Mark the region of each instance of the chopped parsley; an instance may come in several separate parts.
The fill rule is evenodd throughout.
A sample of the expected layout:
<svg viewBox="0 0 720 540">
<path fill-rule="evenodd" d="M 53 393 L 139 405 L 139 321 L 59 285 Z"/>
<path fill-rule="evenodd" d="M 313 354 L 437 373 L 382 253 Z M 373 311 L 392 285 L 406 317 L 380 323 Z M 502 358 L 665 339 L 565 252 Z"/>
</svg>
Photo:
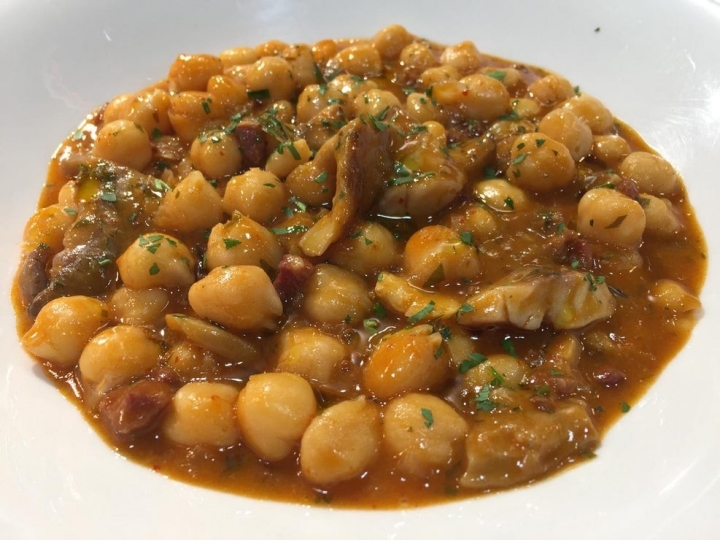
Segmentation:
<svg viewBox="0 0 720 540">
<path fill-rule="evenodd" d="M 269 89 L 261 89 L 257 90 L 248 91 L 247 94 L 248 98 L 252 100 L 260 100 L 269 99 L 271 96 Z"/>
<path fill-rule="evenodd" d="M 498 404 L 490 399 L 490 392 L 492 388 L 489 384 L 481 387 L 477 393 L 475 397 L 476 409 L 479 411 L 490 412 L 497 408 Z"/>
<path fill-rule="evenodd" d="M 228 250 L 236 246 L 241 244 L 241 241 L 233 238 L 223 238 L 223 242 L 225 246 L 225 249 Z"/>
<path fill-rule="evenodd" d="M 514 342 L 510 336 L 505 336 L 502 340 L 501 345 L 508 355 L 518 359 L 518 355 L 515 346 Z"/>
<path fill-rule="evenodd" d="M 486 356 L 480 353 L 472 352 L 466 359 L 462 360 L 458 367 L 459 373 L 463 374 L 475 367 L 481 364 L 487 360 Z"/>
<path fill-rule="evenodd" d="M 463 303 L 457 311 L 457 315 L 458 313 L 459 315 L 469 313 L 475 311 L 474 307 L 466 303 Z"/>
<path fill-rule="evenodd" d="M 159 267 L 158 267 L 157 263 L 152 263 L 154 264 L 150 267 L 149 272 L 150 275 L 155 275 L 159 273 L 160 271 Z"/>
<path fill-rule="evenodd" d="M 460 238 L 463 244 L 473 246 L 473 237 L 471 232 L 469 231 L 463 231 L 459 233 Z"/>
<path fill-rule="evenodd" d="M 366 331 L 371 335 L 377 333 L 379 329 L 379 320 L 370 318 L 363 320 L 363 325 Z"/>
<path fill-rule="evenodd" d="M 414 324 L 420 321 L 429 315 L 434 309 L 435 305 L 435 301 L 430 301 L 426 306 L 416 313 L 408 318 L 408 322 L 411 324 Z"/>
<path fill-rule="evenodd" d="M 431 428 L 434 422 L 433 414 L 431 410 L 425 408 L 421 408 L 421 414 L 424 419 L 424 424 L 426 428 Z"/>
</svg>

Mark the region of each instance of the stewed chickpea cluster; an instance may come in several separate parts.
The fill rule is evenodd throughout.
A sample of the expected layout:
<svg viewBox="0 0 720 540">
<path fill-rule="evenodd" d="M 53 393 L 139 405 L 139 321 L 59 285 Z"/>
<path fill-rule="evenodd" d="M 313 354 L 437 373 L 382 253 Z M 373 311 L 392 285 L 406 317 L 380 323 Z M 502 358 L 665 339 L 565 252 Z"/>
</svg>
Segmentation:
<svg viewBox="0 0 720 540">
<path fill-rule="evenodd" d="M 67 140 L 54 159 L 60 186 L 29 222 L 25 232 L 25 262 L 18 279 L 25 308 L 47 295 L 22 340 L 26 349 L 59 372 L 76 377 L 84 407 L 103 420 L 115 440 L 157 436 L 166 443 L 189 447 L 246 448 L 265 463 L 296 461 L 302 480 L 324 488 L 363 477 L 381 462 L 391 462 L 396 476 L 424 479 L 446 475 L 457 487 L 488 490 L 533 480 L 594 449 L 600 438 L 578 365 L 586 349 L 584 327 L 613 317 L 616 299 L 598 268 L 610 275 L 643 263 L 639 250 L 647 238 L 673 239 L 688 227 L 680 206 L 683 184 L 667 161 L 643 147 L 629 129 L 619 126 L 605 106 L 558 75 L 487 56 L 469 42 L 445 47 L 420 39 L 394 24 L 369 39 L 321 41 L 312 46 L 273 41 L 220 53 L 178 55 L 163 83 L 113 99 Z M 694 293 L 670 278 L 648 284 L 653 303 L 682 315 L 700 307 Z M 88 276 L 112 274 L 99 291 L 88 292 L 59 278 L 61 269 L 90 258 Z M 509 328 L 502 341 L 489 342 L 497 326 Z M 596 256 L 589 263 L 577 245 L 590 245 Z M 137 415 L 138 394 L 152 407 Z M 533 344 L 515 349 L 512 335 Z M 122 415 L 142 417 L 130 428 Z M 572 393 L 553 384 L 563 376 Z M 38 259 L 45 274 L 31 274 Z M 550 330 L 527 338 L 541 324 Z"/>
</svg>

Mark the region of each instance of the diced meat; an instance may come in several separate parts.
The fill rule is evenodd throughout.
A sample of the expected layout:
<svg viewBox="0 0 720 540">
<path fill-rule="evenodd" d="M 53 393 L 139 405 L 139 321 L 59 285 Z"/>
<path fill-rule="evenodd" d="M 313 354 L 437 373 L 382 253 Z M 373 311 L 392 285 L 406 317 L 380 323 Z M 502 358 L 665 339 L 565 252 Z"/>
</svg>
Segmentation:
<svg viewBox="0 0 720 540">
<path fill-rule="evenodd" d="M 640 193 L 637 185 L 634 180 L 628 179 L 623 179 L 615 184 L 615 190 L 621 193 L 634 200 L 638 200 Z"/>
<path fill-rule="evenodd" d="M 597 382 L 607 387 L 616 387 L 626 380 L 626 375 L 620 370 L 607 364 L 603 364 L 595 367 L 592 371 L 592 378 Z"/>
<path fill-rule="evenodd" d="M 586 240 L 582 238 L 568 238 L 561 246 L 557 254 L 556 259 L 562 264 L 571 266 L 575 269 L 580 269 L 588 271 L 592 270 L 594 266 L 593 253 L 590 243 Z"/>
<path fill-rule="evenodd" d="M 36 296 L 48 286 L 49 282 L 46 272 L 46 268 L 49 257 L 51 254 L 47 248 L 36 248 L 27 254 L 20 267 L 17 279 L 20 294 L 23 305 L 29 306 Z M 37 312 L 29 313 L 33 316 L 37 315 Z"/>
<path fill-rule="evenodd" d="M 474 424 L 466 441 L 467 467 L 460 481 L 461 486 L 477 489 L 505 488 L 532 480 L 558 468 L 574 457 L 578 457 L 594 450 L 599 442 L 599 433 L 584 402 L 567 400 L 556 403 L 554 413 L 535 411 L 513 412 L 489 415 L 486 420 Z"/>
<path fill-rule="evenodd" d="M 458 311 L 457 319 L 460 324 L 474 328 L 498 324 L 510 324 L 522 329 L 535 330 L 544 322 L 550 323 L 554 328 L 561 330 L 582 328 L 594 321 L 609 317 L 614 313 L 615 301 L 605 282 L 589 273 L 562 268 L 558 269 L 538 266 L 528 266 L 515 271 L 466 300 L 465 306 Z"/>
<path fill-rule="evenodd" d="M 163 382 L 147 380 L 143 380 L 134 384 L 120 387 L 108 393 L 101 401 L 99 405 L 99 412 L 100 418 L 112 435 L 119 440 L 124 440 L 148 432 L 154 427 L 174 395 L 174 389 L 168 384 Z"/>
<path fill-rule="evenodd" d="M 273 284 L 279 296 L 283 302 L 289 302 L 300 291 L 313 272 L 314 268 L 311 262 L 303 257 L 287 254 L 282 257 L 278 267 L 278 272 Z"/>
<path fill-rule="evenodd" d="M 264 166 L 267 157 L 266 150 L 266 136 L 262 129 L 258 123 L 245 121 L 240 123 L 233 132 L 242 153 L 242 161 L 244 169 Z"/>
</svg>

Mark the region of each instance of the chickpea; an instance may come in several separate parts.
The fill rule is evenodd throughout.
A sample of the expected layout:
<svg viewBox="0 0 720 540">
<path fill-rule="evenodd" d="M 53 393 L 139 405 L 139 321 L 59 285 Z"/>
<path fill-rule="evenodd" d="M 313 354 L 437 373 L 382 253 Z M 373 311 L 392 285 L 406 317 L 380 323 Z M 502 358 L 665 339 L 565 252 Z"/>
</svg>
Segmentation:
<svg viewBox="0 0 720 540">
<path fill-rule="evenodd" d="M 673 235 L 683 229 L 683 225 L 671 202 L 667 199 L 655 197 L 648 194 L 641 194 L 639 200 L 644 210 L 646 219 L 646 224 L 645 231 L 651 234 L 668 237 Z"/>
<path fill-rule="evenodd" d="M 281 40 L 271 39 L 255 47 L 255 52 L 261 57 L 266 57 L 275 56 L 279 55 L 282 51 L 288 47 L 287 43 Z"/>
<path fill-rule="evenodd" d="M 354 100 L 353 105 L 355 116 L 366 115 L 378 117 L 392 107 L 400 107 L 400 102 L 396 96 L 389 91 L 376 89 L 372 89 L 365 93 L 358 95 Z"/>
<path fill-rule="evenodd" d="M 236 211 L 259 223 L 270 223 L 282 214 L 283 207 L 287 205 L 289 196 L 285 185 L 274 174 L 258 168 L 253 168 L 240 175 L 232 177 L 227 184 L 222 201 L 222 207 L 224 212 L 231 215 Z"/>
<path fill-rule="evenodd" d="M 31 250 L 43 245 L 53 253 L 57 253 L 63 249 L 63 239 L 66 233 L 74 223 L 75 217 L 72 213 L 68 213 L 58 204 L 39 209 L 28 221 L 23 232 L 24 246 L 26 249 Z"/>
<path fill-rule="evenodd" d="M 631 152 L 630 146 L 625 139 L 618 135 L 601 135 L 593 137 L 593 145 L 591 155 L 605 166 L 610 168 L 615 167 Z"/>
<path fill-rule="evenodd" d="M 552 139 L 543 133 L 529 133 L 516 138 L 512 145 L 510 165 L 507 172 L 508 179 L 519 187 L 538 192 L 547 192 L 567 186 L 574 178 L 576 174 L 576 165 L 568 149 L 561 143 Z"/>
<path fill-rule="evenodd" d="M 188 446 L 203 444 L 222 447 L 236 443 L 241 438 L 237 425 L 235 409 L 239 391 L 229 384 L 205 382 L 191 382 L 180 388 L 173 397 L 162 425 L 163 435 L 176 443 Z"/>
<path fill-rule="evenodd" d="M 332 57 L 338 52 L 338 45 L 335 40 L 329 39 L 325 39 L 314 44 L 311 48 L 315 62 L 319 65 L 326 65 Z"/>
<path fill-rule="evenodd" d="M 382 75 L 383 67 L 382 59 L 379 52 L 370 44 L 359 43 L 359 44 L 349 46 L 338 52 L 330 62 L 341 70 L 353 75 L 365 78 L 376 77 Z"/>
<path fill-rule="evenodd" d="M 586 94 L 584 94 L 568 99 L 563 105 L 563 107 L 569 109 L 588 124 L 593 134 L 605 134 L 613 127 L 614 119 L 609 110 L 597 99 Z"/>
<path fill-rule="evenodd" d="M 215 103 L 221 108 L 229 112 L 238 110 L 247 104 L 248 98 L 245 84 L 227 75 L 217 75 L 212 77 L 208 82 L 207 91 L 211 98 L 210 104 Z"/>
<path fill-rule="evenodd" d="M 284 178 L 299 166 L 308 162 L 312 156 L 312 151 L 307 143 L 304 139 L 295 139 L 297 140 L 279 145 L 271 154 L 268 158 L 265 169 L 279 178 Z"/>
<path fill-rule="evenodd" d="M 528 88 L 528 94 L 538 101 L 542 106 L 552 106 L 569 99 L 575 96 L 575 90 L 570 82 L 565 78 L 555 74 L 550 74 L 531 83 Z"/>
<path fill-rule="evenodd" d="M 481 242 L 495 236 L 498 230 L 498 226 L 495 218 L 491 212 L 479 204 L 469 204 L 463 206 L 459 209 L 452 212 L 446 221 L 446 226 L 461 235 L 468 235 L 473 243 Z"/>
<path fill-rule="evenodd" d="M 521 360 L 506 354 L 494 354 L 488 356 L 487 360 L 472 368 L 465 372 L 464 379 L 465 385 L 471 388 L 489 385 L 494 385 L 499 375 L 502 381 L 502 386 L 516 388 L 524 379 L 529 371 L 528 366 Z"/>
<path fill-rule="evenodd" d="M 140 171 L 146 168 L 152 160 L 152 151 L 148 136 L 140 125 L 128 120 L 117 120 L 104 125 L 99 131 L 93 152 L 97 157 Z"/>
<path fill-rule="evenodd" d="M 206 54 L 180 54 L 171 65 L 168 76 L 168 85 L 171 92 L 176 93 L 187 91 L 202 91 L 206 90 L 208 80 L 215 75 L 219 75 L 223 73 L 223 64 L 221 58 Z"/>
<path fill-rule="evenodd" d="M 253 63 L 259 59 L 257 52 L 251 47 L 242 46 L 223 51 L 219 56 L 225 68 L 238 65 L 247 65 Z"/>
<path fill-rule="evenodd" d="M 424 71 L 419 78 L 419 82 L 422 87 L 428 88 L 436 84 L 451 81 L 456 81 L 460 80 L 461 76 L 457 69 L 449 65 L 442 65 L 444 66 L 432 67 Z"/>
<path fill-rule="evenodd" d="M 280 353 L 276 367 L 277 371 L 291 373 L 298 375 L 320 387 L 328 386 L 331 382 L 335 372 L 347 356 L 346 348 L 337 338 L 327 335 L 312 327 L 293 327 L 282 334 L 280 342 Z"/>
<path fill-rule="evenodd" d="M 195 260 L 189 249 L 179 240 L 171 236 L 158 233 L 152 233 L 138 237 L 117 260 L 117 264 L 120 277 L 125 285 L 134 289 L 150 289 L 156 287 L 186 287 L 193 283 L 194 279 Z"/>
<path fill-rule="evenodd" d="M 338 104 L 345 105 L 345 100 L 346 96 L 339 90 L 330 86 L 323 86 L 316 84 L 310 84 L 304 88 L 298 99 L 297 106 L 297 118 L 298 122 L 308 122 L 319 114 L 324 109 L 333 104 Z"/>
<path fill-rule="evenodd" d="M 481 73 L 497 79 L 509 90 L 515 90 L 523 85 L 523 76 L 518 69 L 507 67 L 500 68 L 494 67 L 486 67 L 481 69 Z"/>
<path fill-rule="evenodd" d="M 110 300 L 110 306 L 112 317 L 117 322 L 136 326 L 153 325 L 161 321 L 165 310 L 169 303 L 169 296 L 166 290 L 160 288 L 152 289 L 130 289 L 126 287 L 121 287 L 114 292 Z"/>
<path fill-rule="evenodd" d="M 280 53 L 280 56 L 289 62 L 292 70 L 294 79 L 298 87 L 303 88 L 307 86 L 318 82 L 314 60 L 310 46 L 304 45 L 290 45 Z"/>
<path fill-rule="evenodd" d="M 375 398 L 384 401 L 401 394 L 414 391 L 426 391 L 439 385 L 445 380 L 448 372 L 447 355 L 442 348 L 443 340 L 439 332 L 434 332 L 430 325 L 422 325 L 409 331 L 397 332 L 386 337 L 371 354 L 363 370 L 363 382 L 365 387 Z"/>
<path fill-rule="evenodd" d="M 219 222 L 222 216 L 222 199 L 213 186 L 208 182 L 200 171 L 192 171 L 171 190 L 165 194 L 159 208 L 155 214 L 154 221 L 157 226 L 184 232 L 189 232 L 200 229 L 207 229 Z"/>
<path fill-rule="evenodd" d="M 310 483 L 322 485 L 333 484 L 360 476 L 373 462 L 379 453 L 381 438 L 381 414 L 378 405 L 361 397 L 355 400 L 341 402 L 328 408 L 312 420 L 302 437 L 300 451 L 300 462 L 302 473 Z"/>
<path fill-rule="evenodd" d="M 399 243 L 390 231 L 378 223 L 370 222 L 360 222 L 354 230 L 344 238 L 334 244 L 330 249 L 330 260 L 333 264 L 362 275 L 370 275 L 378 272 L 383 269 L 394 267 L 399 260 L 400 250 Z"/>
<path fill-rule="evenodd" d="M 591 131 L 587 124 L 570 111 L 565 109 L 555 109 L 543 117 L 538 126 L 539 131 L 546 134 L 566 147 L 575 161 L 579 161 L 590 153 L 593 145 L 593 136 Z"/>
<path fill-rule="evenodd" d="M 58 366 L 71 368 L 76 365 L 87 342 L 103 327 L 108 323 L 108 313 L 104 303 L 96 299 L 84 296 L 70 296 L 53 299 L 41 309 L 31 327 L 22 337 L 21 341 L 23 346 L 27 351 L 43 360 L 49 361 Z"/>
<path fill-rule="evenodd" d="M 223 224 L 218 224 L 211 230 L 207 245 L 206 258 L 208 268 L 212 269 L 221 266 L 244 265 L 254 265 L 263 268 L 271 267 L 276 270 L 283 253 L 276 236 L 267 229 L 253 220 L 239 213 L 234 213 L 232 219 Z"/>
<path fill-rule="evenodd" d="M 482 121 L 494 120 L 509 109 L 509 95 L 504 85 L 498 80 L 479 73 L 475 73 L 458 81 L 451 81 L 434 85 L 432 94 L 434 100 L 442 105 L 457 106 L 466 115 L 471 118 Z"/>
<path fill-rule="evenodd" d="M 397 463 L 398 470 L 402 473 L 417 477 L 427 477 L 440 472 L 445 472 L 461 459 L 463 442 L 468 430 L 467 423 L 454 408 L 436 396 L 417 393 L 411 393 L 392 400 L 386 408 L 383 420 L 383 431 L 385 447 L 391 452 Z"/>
<path fill-rule="evenodd" d="M 671 310 L 676 313 L 686 313 L 695 310 L 700 309 L 702 305 L 699 299 L 684 286 L 676 281 L 668 279 L 660 279 L 653 283 L 648 292 L 649 300 L 663 309 Z"/>
<path fill-rule="evenodd" d="M 182 377 L 193 378 L 205 377 L 209 374 L 213 372 L 218 363 L 213 353 L 189 341 L 181 341 L 173 346 L 170 350 L 167 357 L 167 366 L 171 368 Z"/>
<path fill-rule="evenodd" d="M 511 100 L 511 104 L 512 110 L 517 117 L 523 120 L 533 119 L 541 114 L 542 110 L 539 104 L 534 100 L 527 98 L 517 98 Z"/>
<path fill-rule="evenodd" d="M 335 149 L 338 140 L 338 136 L 333 136 L 320 147 L 316 154 L 314 159 L 295 168 L 286 178 L 285 185 L 292 195 L 302 201 L 312 206 L 318 206 L 331 202 L 336 190 L 336 184 L 337 162 L 335 156 Z"/>
<path fill-rule="evenodd" d="M 640 191 L 646 192 L 655 196 L 671 195 L 675 192 L 680 184 L 678 176 L 672 166 L 663 158 L 653 153 L 638 151 L 630 154 L 623 160 L 618 169 L 619 174 L 624 178 L 635 181 Z"/>
<path fill-rule="evenodd" d="M 372 39 L 373 46 L 377 49 L 383 60 L 394 60 L 398 58 L 403 48 L 412 42 L 412 37 L 405 28 L 397 24 L 393 24 L 386 27 L 377 32 Z"/>
<path fill-rule="evenodd" d="M 186 91 L 179 94 L 170 95 L 170 108 L 168 112 L 168 117 L 174 131 L 183 143 L 191 143 L 209 123 L 222 119 L 226 114 L 223 108 L 213 100 L 212 95 L 207 92 Z"/>
<path fill-rule="evenodd" d="M 405 66 L 405 69 L 421 73 L 429 68 L 437 65 L 438 63 L 432 51 L 425 45 L 421 43 L 413 42 L 404 47 L 400 53 L 400 63 Z"/>
<path fill-rule="evenodd" d="M 481 54 L 473 43 L 469 41 L 465 41 L 456 45 L 445 48 L 441 55 L 440 60 L 442 64 L 451 66 L 458 70 L 461 74 L 467 75 L 476 71 L 480 68 L 483 62 Z"/>
<path fill-rule="evenodd" d="M 134 326 L 119 325 L 104 330 L 97 334 L 87 343 L 80 356 L 78 364 L 83 384 L 88 385 L 101 395 L 116 386 L 125 383 L 155 367 L 161 358 L 161 349 L 159 345 L 148 337 L 142 329 Z"/>
<path fill-rule="evenodd" d="M 422 123 L 433 120 L 437 120 L 440 115 L 438 109 L 424 93 L 412 93 L 407 97 L 405 107 L 407 113 L 411 120 L 417 123 Z"/>
<path fill-rule="evenodd" d="M 136 98 L 136 94 L 121 94 L 112 99 L 105 107 L 103 113 L 103 119 L 106 124 L 116 120 L 127 119 L 127 115 L 132 101 Z"/>
<path fill-rule="evenodd" d="M 303 309 L 311 320 L 322 323 L 338 324 L 345 321 L 355 324 L 363 320 L 370 311 L 372 304 L 369 294 L 369 287 L 361 278 L 351 272 L 329 264 L 321 264 L 316 266 L 314 272 L 305 285 L 305 296 L 303 304 Z"/>
<path fill-rule="evenodd" d="M 270 95 L 270 99 L 274 101 L 278 100 L 291 99 L 295 93 L 296 85 L 290 63 L 286 60 L 282 58 L 274 56 L 263 56 L 253 64 L 246 74 L 246 81 L 248 92 L 255 92 L 265 90 L 269 91 Z"/>
<path fill-rule="evenodd" d="M 522 189 L 509 183 L 508 181 L 500 179 L 478 181 L 473 187 L 473 196 L 478 200 L 494 210 L 499 211 L 507 212 L 515 210 L 520 211 L 526 210 L 530 205 L 530 200 Z"/>
<path fill-rule="evenodd" d="M 289 373 L 261 373 L 250 377 L 247 384 L 240 393 L 237 402 L 237 410 L 238 422 L 245 442 L 260 458 L 269 461 L 277 461 L 289 456 L 300 441 L 306 429 L 316 414 L 317 404 L 313 390 L 309 383 L 300 376 Z"/>
<path fill-rule="evenodd" d="M 415 232 L 406 243 L 404 254 L 404 262 L 405 272 L 409 277 L 409 281 L 419 286 L 424 286 L 455 282 L 464 278 L 472 280 L 480 274 L 481 270 L 477 248 L 470 242 L 465 242 L 461 236 L 453 230 L 441 225 L 430 225 Z"/>
<path fill-rule="evenodd" d="M 242 154 L 233 136 L 219 129 L 203 133 L 193 141 L 190 150 L 190 158 L 192 163 L 206 178 L 219 178 L 234 174 L 240 169 L 242 162 Z"/>
<path fill-rule="evenodd" d="M 106 124 L 114 120 L 125 119 L 141 126 L 146 134 L 157 139 L 160 135 L 170 133 L 172 129 L 169 120 L 168 113 L 170 106 L 170 97 L 167 91 L 155 88 L 139 92 L 121 105 L 117 105 L 110 110 L 109 116 L 106 108 L 104 119 Z"/>
<path fill-rule="evenodd" d="M 587 237 L 609 243 L 629 247 L 637 246 L 640 242 L 646 225 L 645 214 L 641 205 L 636 201 L 613 189 L 598 188 L 592 189 L 585 193 L 579 202 L 577 217 L 578 222 L 577 227 L 578 232 Z"/>
<path fill-rule="evenodd" d="M 282 303 L 266 273 L 257 266 L 232 266 L 213 269 L 209 274 L 192 285 L 189 290 L 188 297 L 190 305 L 198 315 L 237 330 L 248 331 L 274 330 L 283 312 Z"/>
</svg>

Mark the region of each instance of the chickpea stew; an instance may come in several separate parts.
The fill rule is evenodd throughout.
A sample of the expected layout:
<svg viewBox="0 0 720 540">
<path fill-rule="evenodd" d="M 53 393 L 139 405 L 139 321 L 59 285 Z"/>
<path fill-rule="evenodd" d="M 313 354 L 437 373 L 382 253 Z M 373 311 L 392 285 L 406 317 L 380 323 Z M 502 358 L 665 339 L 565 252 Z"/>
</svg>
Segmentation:
<svg viewBox="0 0 720 540">
<path fill-rule="evenodd" d="M 698 297 L 706 270 L 706 246 L 678 173 L 603 105 L 558 74 L 480 53 L 470 41 L 445 47 L 412 35 L 393 24 L 369 39 L 325 40 L 310 46 L 277 41 L 210 54 L 179 55 L 163 81 L 136 93 L 118 96 L 88 116 L 53 155 L 37 212 L 27 223 L 14 293 L 21 342 L 116 451 L 161 473 L 199 485 L 260 498 L 345 507 L 394 508 L 444 502 L 530 483 L 594 456 L 603 432 L 629 408 L 688 339 L 701 307 Z"/>
</svg>

